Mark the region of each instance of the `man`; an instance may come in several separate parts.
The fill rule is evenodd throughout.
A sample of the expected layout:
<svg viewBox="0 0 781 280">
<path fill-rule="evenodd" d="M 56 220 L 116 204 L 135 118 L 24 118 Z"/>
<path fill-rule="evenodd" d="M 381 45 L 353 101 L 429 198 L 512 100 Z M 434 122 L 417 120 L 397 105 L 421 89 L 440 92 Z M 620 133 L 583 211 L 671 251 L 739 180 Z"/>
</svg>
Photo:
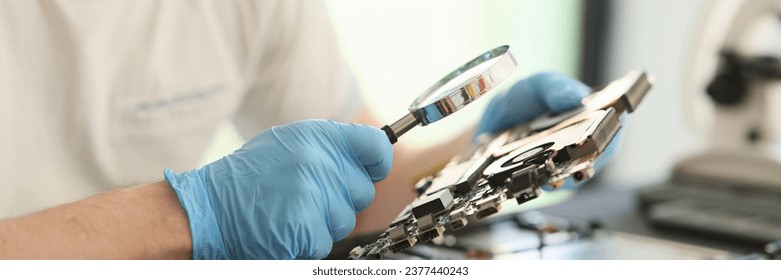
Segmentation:
<svg viewBox="0 0 781 280">
<path fill-rule="evenodd" d="M 1 1 L 0 6 L 0 141 L 0 216 L 8 217 L 45 208 L 118 186 L 133 185 L 32 214 L 0 221 L 0 258 L 238 258 L 313 259 L 325 257 L 334 242 L 348 235 L 356 225 L 355 215 L 375 198 L 375 183 L 385 179 L 386 187 L 378 183 L 376 210 L 371 218 L 385 224 L 398 210 L 399 194 L 411 193 L 405 187 L 410 171 L 451 156 L 447 153 L 421 153 L 438 157 L 412 155 L 392 148 L 380 129 L 346 122 L 378 124 L 356 104 L 357 93 L 340 56 L 322 4 L 311 1 L 65 1 L 61 2 Z M 543 73 L 515 84 L 509 92 L 495 97 L 477 128 L 476 134 L 496 132 L 544 113 L 575 107 L 588 88 L 557 73 Z M 226 121 L 231 121 L 249 141 L 233 154 L 193 171 L 217 127 Z M 452 143 L 466 146 L 469 134 Z M 158 181 L 150 184 L 131 184 L 140 181 Z"/>
</svg>

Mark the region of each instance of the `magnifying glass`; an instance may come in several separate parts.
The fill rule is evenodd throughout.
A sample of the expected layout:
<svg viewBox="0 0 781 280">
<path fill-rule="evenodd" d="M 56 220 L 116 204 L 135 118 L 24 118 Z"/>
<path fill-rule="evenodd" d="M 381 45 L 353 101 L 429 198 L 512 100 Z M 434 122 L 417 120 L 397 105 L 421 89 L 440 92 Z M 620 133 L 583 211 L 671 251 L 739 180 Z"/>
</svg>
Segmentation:
<svg viewBox="0 0 781 280">
<path fill-rule="evenodd" d="M 456 112 L 481 96 L 497 85 L 512 73 L 517 63 L 508 46 L 504 45 L 483 53 L 447 75 L 425 91 L 416 99 L 412 103 L 409 108 L 410 112 L 392 124 L 382 127 L 392 144 L 397 142 L 398 138 L 417 125 L 426 126 Z"/>
</svg>

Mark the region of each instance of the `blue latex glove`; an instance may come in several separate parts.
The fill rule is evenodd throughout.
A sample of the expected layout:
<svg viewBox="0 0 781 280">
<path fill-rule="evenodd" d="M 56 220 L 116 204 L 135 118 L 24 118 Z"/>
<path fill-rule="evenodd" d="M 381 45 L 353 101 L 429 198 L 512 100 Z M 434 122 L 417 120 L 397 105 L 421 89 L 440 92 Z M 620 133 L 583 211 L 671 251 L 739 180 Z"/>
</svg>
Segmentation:
<svg viewBox="0 0 781 280">
<path fill-rule="evenodd" d="M 555 72 L 542 72 L 531 76 L 514 84 L 509 90 L 501 93 L 493 98 L 487 107 L 485 112 L 476 129 L 474 139 L 484 133 L 496 133 L 520 124 L 526 123 L 539 116 L 552 112 L 563 112 L 575 108 L 581 104 L 581 99 L 590 93 L 590 88 L 580 82 L 569 77 L 564 74 Z"/>
<path fill-rule="evenodd" d="M 478 124 L 473 138 L 473 142 L 483 133 L 497 133 L 509 128 L 528 122 L 537 117 L 551 112 L 560 113 L 574 108 L 581 105 L 581 99 L 591 92 L 590 88 L 579 81 L 571 78 L 564 74 L 556 72 L 541 72 L 533 75 L 516 83 L 508 90 L 494 97 L 487 107 L 484 115 Z M 594 166 L 598 171 L 615 150 L 621 134 L 618 134 Z M 569 178 L 563 188 L 572 188 L 576 186 Z"/>
<path fill-rule="evenodd" d="M 232 154 L 199 169 L 177 174 L 167 169 L 164 173 L 166 180 L 172 185 L 188 215 L 193 241 L 193 258 L 198 259 L 320 259 L 328 254 L 334 242 L 347 236 L 354 229 L 356 213 L 368 206 L 374 197 L 374 183 L 383 179 L 389 174 L 392 162 L 392 148 L 385 134 L 379 129 L 363 125 L 347 124 L 317 120 L 298 122 L 265 130 Z"/>
</svg>

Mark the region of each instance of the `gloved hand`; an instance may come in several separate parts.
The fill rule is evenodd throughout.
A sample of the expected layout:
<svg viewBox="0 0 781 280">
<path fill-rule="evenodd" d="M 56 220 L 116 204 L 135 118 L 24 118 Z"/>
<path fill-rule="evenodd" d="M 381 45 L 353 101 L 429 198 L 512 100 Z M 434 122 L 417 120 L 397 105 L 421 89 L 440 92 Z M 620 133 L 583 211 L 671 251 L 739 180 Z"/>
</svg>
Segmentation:
<svg viewBox="0 0 781 280">
<path fill-rule="evenodd" d="M 533 75 L 516 83 L 507 91 L 496 96 L 490 101 L 482 118 L 478 124 L 473 138 L 473 142 L 483 133 L 496 133 L 520 124 L 526 123 L 539 116 L 552 112 L 558 113 L 569 110 L 581 105 L 581 99 L 591 92 L 590 88 L 582 83 L 561 73 L 553 72 L 541 72 Z M 600 169 L 615 150 L 620 139 L 620 130 L 619 132 L 597 161 L 594 169 Z M 569 178 L 563 188 L 572 188 L 576 186 Z"/>
<path fill-rule="evenodd" d="M 165 178 L 173 187 L 188 215 L 193 241 L 193 258 L 198 259 L 320 259 L 328 254 L 334 242 L 347 236 L 354 229 L 356 213 L 367 207 L 374 197 L 374 183 L 388 176 L 392 162 L 392 147 L 384 133 L 379 129 L 363 125 L 345 124 L 320 120 L 298 122 L 265 130 L 233 153 L 200 169 L 177 174 L 167 168 L 164 173 Z"/>
<path fill-rule="evenodd" d="M 578 81 L 558 72 L 541 72 L 533 75 L 516 83 L 507 91 L 501 93 L 493 98 L 488 105 L 484 114 L 478 125 L 473 139 L 484 133 L 496 133 L 517 125 L 525 123 L 539 116 L 552 112 L 563 112 L 581 105 L 581 99 L 590 93 L 590 88 Z"/>
</svg>

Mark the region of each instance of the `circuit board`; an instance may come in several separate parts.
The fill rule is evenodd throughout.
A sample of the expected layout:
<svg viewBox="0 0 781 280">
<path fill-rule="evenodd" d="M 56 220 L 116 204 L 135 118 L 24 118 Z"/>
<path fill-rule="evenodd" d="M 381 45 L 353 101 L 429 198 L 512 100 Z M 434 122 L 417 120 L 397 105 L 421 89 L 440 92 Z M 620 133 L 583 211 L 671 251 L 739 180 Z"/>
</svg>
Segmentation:
<svg viewBox="0 0 781 280">
<path fill-rule="evenodd" d="M 633 112 L 651 87 L 653 79 L 644 72 L 631 72 L 601 88 L 596 89 L 582 100 L 582 106 L 567 112 L 543 116 L 530 122 L 494 135 L 481 137 L 477 143 L 453 158 L 443 169 L 419 181 L 415 187 L 418 197 L 404 208 L 374 243 L 354 248 L 350 253 L 350 259 L 378 259 L 392 252 L 401 252 L 419 243 L 425 243 L 443 234 L 446 229 L 457 230 L 466 226 L 470 220 L 481 220 L 499 212 L 503 202 L 513 199 L 519 204 L 538 198 L 546 185 L 553 189 L 560 188 L 569 177 L 575 182 L 586 180 L 594 175 L 594 164 L 622 127 L 621 116 Z"/>
</svg>

